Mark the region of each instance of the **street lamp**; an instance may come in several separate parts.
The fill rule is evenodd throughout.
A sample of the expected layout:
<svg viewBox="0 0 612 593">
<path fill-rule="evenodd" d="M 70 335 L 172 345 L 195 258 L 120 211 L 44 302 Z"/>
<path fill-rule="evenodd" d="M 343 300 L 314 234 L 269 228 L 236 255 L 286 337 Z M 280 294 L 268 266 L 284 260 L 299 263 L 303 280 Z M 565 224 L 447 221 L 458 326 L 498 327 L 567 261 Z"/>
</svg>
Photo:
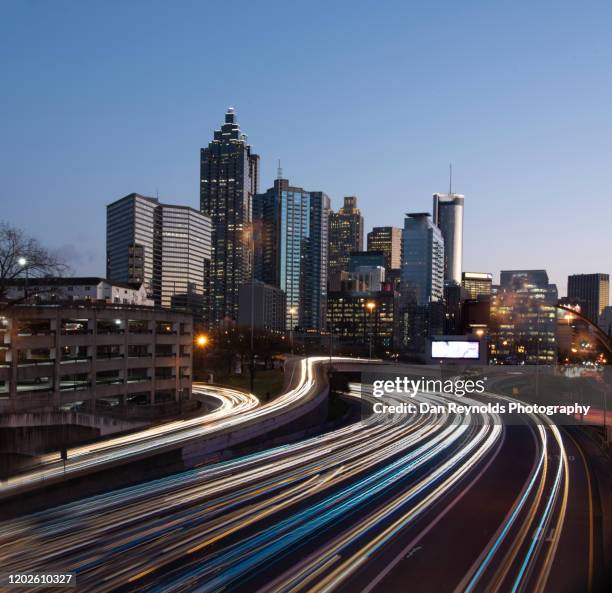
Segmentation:
<svg viewBox="0 0 612 593">
<path fill-rule="evenodd" d="M 199 348 L 203 348 L 207 345 L 208 341 L 208 337 L 205 335 L 201 334 L 196 337 L 196 344 Z"/>
<path fill-rule="evenodd" d="M 293 356 L 294 352 L 294 341 L 293 337 L 294 323 L 294 315 L 296 312 L 296 308 L 292 306 L 289 310 L 290 316 L 290 335 L 291 353 Z"/>
<path fill-rule="evenodd" d="M 21 268 L 25 270 L 24 296 L 24 301 L 27 301 L 28 296 L 27 292 L 28 288 L 28 268 L 27 266 L 28 262 L 26 258 L 22 256 L 18 259 L 18 263 Z"/>
<path fill-rule="evenodd" d="M 372 314 L 374 310 L 376 307 L 376 305 L 374 301 L 369 301 L 366 303 L 366 307 L 369 312 L 370 317 L 370 321 L 371 323 Z M 369 347 L 369 357 L 371 360 L 372 356 L 372 328 L 370 328 Z"/>
</svg>

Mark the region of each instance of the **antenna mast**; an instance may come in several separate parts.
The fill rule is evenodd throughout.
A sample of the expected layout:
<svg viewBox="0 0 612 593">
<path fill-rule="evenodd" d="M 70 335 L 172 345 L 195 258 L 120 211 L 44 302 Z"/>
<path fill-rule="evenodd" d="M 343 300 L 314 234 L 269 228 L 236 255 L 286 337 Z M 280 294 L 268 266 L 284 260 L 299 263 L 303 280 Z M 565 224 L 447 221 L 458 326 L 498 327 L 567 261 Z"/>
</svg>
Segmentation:
<svg viewBox="0 0 612 593">
<path fill-rule="evenodd" d="M 283 175 L 283 172 L 281 166 L 281 161 L 282 160 L 278 159 L 277 178 L 278 179 L 282 179 Z"/>
<path fill-rule="evenodd" d="M 452 195 L 452 163 L 449 163 L 449 195 Z"/>
</svg>

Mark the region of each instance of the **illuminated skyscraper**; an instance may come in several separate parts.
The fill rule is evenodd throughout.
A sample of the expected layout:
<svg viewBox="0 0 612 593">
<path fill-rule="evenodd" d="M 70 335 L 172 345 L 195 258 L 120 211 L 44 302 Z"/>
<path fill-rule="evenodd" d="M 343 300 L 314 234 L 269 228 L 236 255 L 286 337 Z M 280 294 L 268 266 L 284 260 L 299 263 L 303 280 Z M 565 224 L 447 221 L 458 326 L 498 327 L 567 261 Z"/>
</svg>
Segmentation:
<svg viewBox="0 0 612 593">
<path fill-rule="evenodd" d="M 258 188 L 259 157 L 252 153 L 245 134 L 241 132 L 234 110 L 230 107 L 225 115 L 225 121 L 220 130 L 215 130 L 213 139 L 206 148 L 201 149 L 200 200 L 200 210 L 212 219 L 211 297 L 212 321 L 219 324 L 227 319 L 235 320 L 238 316 L 239 287 L 252 279 L 253 240 L 252 219 L 252 198 Z"/>
<path fill-rule="evenodd" d="M 298 326 L 306 330 L 312 329 L 317 330 L 324 329 L 326 302 L 327 280 L 329 198 L 326 193 L 307 191 L 299 187 L 290 186 L 287 179 L 277 179 L 271 189 L 254 197 L 255 255 L 255 272 L 258 280 L 280 287 L 286 295 L 286 327 Z"/>
<path fill-rule="evenodd" d="M 329 244 L 328 271 L 330 277 L 348 271 L 349 256 L 352 251 L 361 251 L 363 247 L 364 220 L 357 205 L 357 197 L 353 196 L 344 197 L 344 205 L 336 212 L 330 212 L 329 219 Z"/>
<path fill-rule="evenodd" d="M 445 194 L 436 192 L 433 196 L 433 221 L 441 230 L 444 241 L 445 256 L 444 267 L 444 280 L 453 282 L 460 285 L 462 278 L 463 225 L 464 195 L 451 193 Z"/>
<path fill-rule="evenodd" d="M 402 242 L 401 237 L 402 233 L 401 229 L 394 227 L 389 226 L 385 227 L 375 227 L 367 235 L 367 251 L 382 251 L 385 256 L 385 267 L 387 271 L 394 269 L 399 269 L 401 266 L 401 246 Z"/>
</svg>

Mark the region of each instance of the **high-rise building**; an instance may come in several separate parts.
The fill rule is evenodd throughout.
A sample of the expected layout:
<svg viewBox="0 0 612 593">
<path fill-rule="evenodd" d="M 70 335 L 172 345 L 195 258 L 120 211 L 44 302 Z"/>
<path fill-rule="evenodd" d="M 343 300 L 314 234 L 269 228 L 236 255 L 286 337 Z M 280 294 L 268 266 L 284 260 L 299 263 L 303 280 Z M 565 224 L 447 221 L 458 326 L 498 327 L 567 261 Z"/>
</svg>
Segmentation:
<svg viewBox="0 0 612 593">
<path fill-rule="evenodd" d="M 156 199 L 133 193 L 107 206 L 107 276 L 109 280 L 134 284 L 144 284 L 148 293 L 157 306 L 191 309 L 197 316 L 204 316 L 207 311 L 207 278 L 211 256 L 211 220 L 197 210 L 185 206 L 162 204 Z"/>
<path fill-rule="evenodd" d="M 280 287 L 286 295 L 286 316 L 287 326 L 297 325 L 305 330 L 319 330 L 324 328 L 327 282 L 329 198 L 324 192 L 306 191 L 299 187 L 290 186 L 287 179 L 277 179 L 273 187 L 266 192 L 255 196 L 254 201 L 256 249 L 255 273 L 258 280 Z"/>
<path fill-rule="evenodd" d="M 367 235 L 367 251 L 383 251 L 385 258 L 385 267 L 388 271 L 394 269 L 400 269 L 401 265 L 401 248 L 402 242 L 401 237 L 402 233 L 401 229 L 390 226 L 383 227 L 374 227 Z"/>
<path fill-rule="evenodd" d="M 567 295 L 568 299 L 576 304 L 580 305 L 581 313 L 593 323 L 597 324 L 600 316 L 605 307 L 609 305 L 609 274 L 596 273 L 594 274 L 578 274 L 568 276 Z"/>
<path fill-rule="evenodd" d="M 353 196 L 344 197 L 344 205 L 336 212 L 330 212 L 329 219 L 329 239 L 328 272 L 330 277 L 348 270 L 349 255 L 353 251 L 362 251 L 363 245 L 364 220 L 357 206 L 357 197 Z"/>
<path fill-rule="evenodd" d="M 445 194 L 436 192 L 433 196 L 433 221 L 441 230 L 444 241 L 445 256 L 444 269 L 444 280 L 461 284 L 462 276 L 463 225 L 464 195 L 452 193 Z"/>
<path fill-rule="evenodd" d="M 212 256 L 210 276 L 212 321 L 219 324 L 227 319 L 234 320 L 238 318 L 239 286 L 252 279 L 253 240 L 252 219 L 252 199 L 258 188 L 259 157 L 253 153 L 245 135 L 240 129 L 234 110 L 230 107 L 225 115 L 225 121 L 220 130 L 215 130 L 213 139 L 206 148 L 201 148 L 200 199 L 200 210 L 212 219 Z"/>
<path fill-rule="evenodd" d="M 401 342 L 406 349 L 414 353 L 424 354 L 427 337 L 436 334 L 442 333 L 443 325 L 444 255 L 444 241 L 441 231 L 432 221 L 428 213 L 406 214 L 402 236 L 403 248 L 401 274 L 401 302 L 400 306 Z"/>
<path fill-rule="evenodd" d="M 492 273 L 472 272 L 462 272 L 462 286 L 466 299 L 477 299 L 479 295 L 490 295 L 492 291 Z"/>
<path fill-rule="evenodd" d="M 403 246 L 404 244 L 401 279 L 403 290 L 410 293 L 416 304 L 425 305 L 433 301 L 440 301 L 443 297 L 444 275 L 444 263 L 445 243 L 440 229 L 434 225 L 429 213 L 412 213 L 406 215 L 403 233 Z"/>
<path fill-rule="evenodd" d="M 556 307 L 558 294 L 556 285 L 550 284 L 545 270 L 517 270 L 501 272 L 499 291 L 491 296 L 490 313 L 490 361 L 500 364 L 554 364 L 557 358 L 557 320 Z"/>
</svg>

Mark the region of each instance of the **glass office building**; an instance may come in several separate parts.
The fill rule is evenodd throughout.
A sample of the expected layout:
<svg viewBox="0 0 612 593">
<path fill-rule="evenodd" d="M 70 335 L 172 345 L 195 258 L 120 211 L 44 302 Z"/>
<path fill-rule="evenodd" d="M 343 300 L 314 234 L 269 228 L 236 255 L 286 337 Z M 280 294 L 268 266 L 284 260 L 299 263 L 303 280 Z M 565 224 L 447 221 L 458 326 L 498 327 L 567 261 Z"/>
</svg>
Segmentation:
<svg viewBox="0 0 612 593">
<path fill-rule="evenodd" d="M 381 251 L 384 253 L 386 270 L 396 269 L 400 269 L 401 265 L 401 237 L 402 231 L 398 228 L 390 226 L 384 227 L 375 227 L 367 234 L 367 251 Z"/>
<path fill-rule="evenodd" d="M 357 196 L 346 196 L 343 205 L 337 212 L 330 212 L 329 219 L 329 238 L 328 271 L 329 277 L 348 271 L 348 263 L 351 252 L 363 250 L 363 241 L 364 221 L 361 212 L 357 206 Z"/>
<path fill-rule="evenodd" d="M 440 228 L 444 241 L 445 254 L 444 269 L 444 280 L 453 282 L 460 285 L 462 277 L 463 225 L 464 195 L 451 193 L 445 194 L 436 192 L 433 196 L 433 222 Z"/>
<path fill-rule="evenodd" d="M 215 131 L 213 139 L 206 148 L 201 148 L 200 199 L 200 211 L 212 219 L 211 302 L 213 322 L 220 323 L 227 319 L 234 320 L 238 319 L 239 287 L 252 279 L 253 250 L 252 209 L 252 200 L 258 189 L 259 157 L 252 152 L 246 136 L 240 129 L 234 110 L 230 107 L 225 115 L 225 120 L 220 129 Z"/>
<path fill-rule="evenodd" d="M 286 312 L 287 327 L 298 326 L 304 330 L 319 330 L 324 329 L 327 282 L 329 196 L 322 192 L 310 192 L 298 187 L 290 186 L 287 179 L 277 179 L 273 188 L 254 197 L 255 257 L 256 279 L 280 287 L 286 295 Z"/>
<path fill-rule="evenodd" d="M 131 194 L 107 206 L 107 276 L 109 280 L 125 282 L 135 284 L 144 283 L 150 296 L 157 306 L 189 309 L 198 316 L 207 316 L 208 278 L 211 256 L 211 220 L 197 210 L 185 206 L 162 204 L 156 199 L 135 194 Z"/>
</svg>

